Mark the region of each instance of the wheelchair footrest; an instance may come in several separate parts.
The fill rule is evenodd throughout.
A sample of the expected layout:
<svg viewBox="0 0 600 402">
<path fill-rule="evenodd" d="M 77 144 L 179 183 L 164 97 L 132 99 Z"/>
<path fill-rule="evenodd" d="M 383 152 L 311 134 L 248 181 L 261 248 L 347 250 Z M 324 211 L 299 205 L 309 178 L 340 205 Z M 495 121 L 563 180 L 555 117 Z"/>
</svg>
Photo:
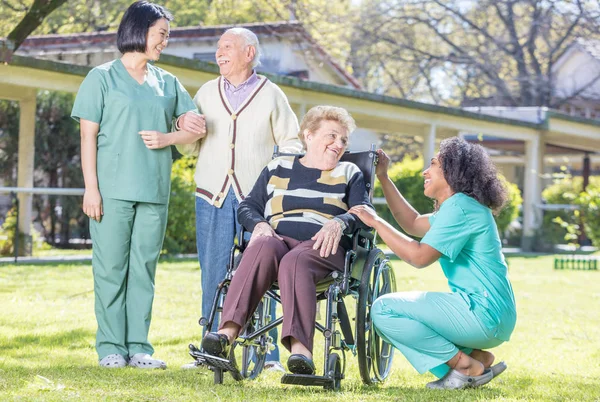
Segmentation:
<svg viewBox="0 0 600 402">
<path fill-rule="evenodd" d="M 324 386 L 328 385 L 333 384 L 333 379 L 328 377 L 322 376 L 311 375 L 295 374 L 284 374 L 281 379 L 281 383 L 286 384 L 296 385 L 313 386 Z"/>
<path fill-rule="evenodd" d="M 204 353 L 198 352 L 193 356 L 198 362 L 207 366 L 210 368 L 215 368 L 235 373 L 235 374 L 239 374 L 239 371 L 235 363 L 230 361 L 230 360 Z"/>
</svg>

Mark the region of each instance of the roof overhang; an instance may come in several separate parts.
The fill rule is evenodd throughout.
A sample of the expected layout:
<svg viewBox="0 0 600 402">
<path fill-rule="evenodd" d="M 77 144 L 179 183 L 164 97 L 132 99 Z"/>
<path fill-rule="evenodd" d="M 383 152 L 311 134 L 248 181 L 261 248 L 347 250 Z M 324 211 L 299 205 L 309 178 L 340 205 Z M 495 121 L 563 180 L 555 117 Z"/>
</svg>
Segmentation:
<svg viewBox="0 0 600 402">
<path fill-rule="evenodd" d="M 459 132 L 466 132 L 524 141 L 532 140 L 543 134 L 547 142 L 560 146 L 585 149 L 594 152 L 600 152 L 600 121 L 576 118 L 550 111 L 543 122 L 535 123 L 477 113 L 461 109 L 428 104 L 336 86 L 300 80 L 294 78 L 268 75 L 269 79 L 281 87 L 292 104 L 311 106 L 319 104 L 328 104 L 344 107 L 352 113 L 360 127 L 382 132 L 411 135 L 423 135 L 425 128 L 433 124 L 438 128 L 438 137 L 455 135 Z M 8 99 L 19 98 L 19 88 L 37 88 L 71 92 L 76 92 L 90 68 L 81 66 L 14 55 L 10 64 L 0 64 L 0 96 Z M 167 55 L 163 55 L 158 65 L 175 74 L 190 93 L 194 94 L 200 86 L 219 75 L 216 64 Z"/>
</svg>

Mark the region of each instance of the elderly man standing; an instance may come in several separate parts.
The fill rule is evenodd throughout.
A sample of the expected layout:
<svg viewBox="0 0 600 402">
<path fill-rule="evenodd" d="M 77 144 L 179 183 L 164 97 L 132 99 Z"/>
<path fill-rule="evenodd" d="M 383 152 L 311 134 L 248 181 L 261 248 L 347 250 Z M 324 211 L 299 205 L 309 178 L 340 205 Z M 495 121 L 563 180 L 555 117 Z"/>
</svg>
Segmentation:
<svg viewBox="0 0 600 402">
<path fill-rule="evenodd" d="M 198 255 L 202 276 L 202 315 L 208 318 L 217 286 L 225 278 L 229 254 L 240 226 L 237 220 L 237 211 L 239 203 L 250 191 L 264 166 L 270 161 L 274 145 L 279 145 L 283 152 L 299 152 L 302 147 L 297 137 L 299 129 L 298 121 L 281 89 L 265 77 L 257 74 L 254 69 L 259 64 L 260 52 L 258 39 L 254 33 L 244 28 L 233 28 L 226 31 L 218 41 L 216 59 L 222 76 L 203 85 L 194 97 L 195 103 L 204 116 L 199 116 L 192 112 L 184 114 L 177 120 L 177 127 L 192 132 L 200 132 L 205 118 L 207 136 L 193 144 L 177 147 L 184 154 L 198 155 L 195 174 L 196 190 L 196 227 Z M 216 322 L 211 330 L 216 330 Z"/>
</svg>

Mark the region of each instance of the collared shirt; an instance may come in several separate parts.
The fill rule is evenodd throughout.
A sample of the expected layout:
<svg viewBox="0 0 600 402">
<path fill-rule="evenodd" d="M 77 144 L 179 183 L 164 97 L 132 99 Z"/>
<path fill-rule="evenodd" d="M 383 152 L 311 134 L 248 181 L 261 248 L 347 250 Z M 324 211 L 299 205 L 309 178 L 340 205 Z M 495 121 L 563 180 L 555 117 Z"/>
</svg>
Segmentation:
<svg viewBox="0 0 600 402">
<path fill-rule="evenodd" d="M 260 81 L 255 71 L 253 71 L 251 76 L 245 81 L 236 87 L 232 84 L 224 77 L 224 84 L 225 94 L 230 104 L 235 111 L 237 111 L 242 103 L 243 103 L 253 91 Z"/>
</svg>

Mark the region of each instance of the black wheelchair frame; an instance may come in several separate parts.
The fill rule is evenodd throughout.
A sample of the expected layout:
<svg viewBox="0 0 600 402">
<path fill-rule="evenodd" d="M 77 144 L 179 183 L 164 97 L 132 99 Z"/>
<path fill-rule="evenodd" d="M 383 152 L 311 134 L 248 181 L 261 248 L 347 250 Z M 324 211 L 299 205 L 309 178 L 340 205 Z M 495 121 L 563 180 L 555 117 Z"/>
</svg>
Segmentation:
<svg viewBox="0 0 600 402">
<path fill-rule="evenodd" d="M 375 232 L 360 230 L 352 235 L 353 247 L 346 252 L 344 270 L 333 273 L 317 285 L 317 300 L 326 300 L 325 326 L 315 321 L 316 330 L 322 333 L 325 339 L 323 375 L 284 374 L 280 382 L 287 384 L 318 386 L 333 390 L 339 390 L 345 373 L 347 350 L 357 356 L 360 375 L 363 383 L 368 385 L 384 381 L 389 375 L 394 352 L 394 348 L 377 334 L 371 322 L 370 307 L 378 296 L 396 291 L 395 277 L 389 260 L 382 251 L 375 246 Z M 206 366 L 214 372 L 214 384 L 222 384 L 224 372 L 229 372 L 235 380 L 254 379 L 261 373 L 273 341 L 268 332 L 282 323 L 283 316 L 274 319 L 270 315 L 271 303 L 281 303 L 277 286 L 273 285 L 267 292 L 231 347 L 228 359 L 213 356 L 205 353 L 192 344 L 189 345 L 189 354 L 200 364 Z M 216 316 L 222 309 L 224 298 L 245 246 L 242 234 L 231 252 L 226 278 L 219 284 L 209 317 L 203 317 L 198 321 L 205 331 L 211 327 Z M 377 156 L 373 146 L 371 151 L 345 153 L 341 160 L 355 163 L 363 173 L 367 190 L 372 200 Z M 344 299 L 351 295 L 356 301 L 356 309 L 354 334 Z M 274 157 L 285 156 L 275 146 Z"/>
</svg>

